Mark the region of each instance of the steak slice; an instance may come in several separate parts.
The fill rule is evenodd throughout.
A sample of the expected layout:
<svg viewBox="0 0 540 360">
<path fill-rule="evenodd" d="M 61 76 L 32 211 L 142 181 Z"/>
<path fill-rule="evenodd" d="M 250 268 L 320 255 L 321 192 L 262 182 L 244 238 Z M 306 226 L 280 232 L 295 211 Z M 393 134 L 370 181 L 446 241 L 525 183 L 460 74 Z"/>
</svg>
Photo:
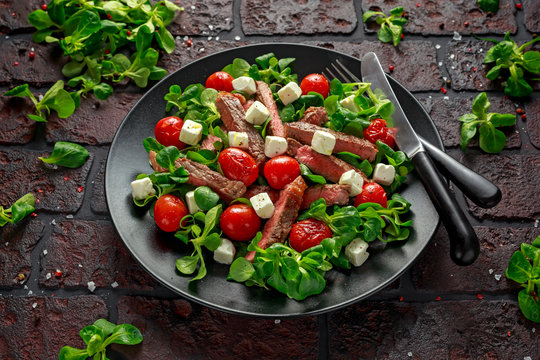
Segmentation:
<svg viewBox="0 0 540 360">
<path fill-rule="evenodd" d="M 363 159 L 366 159 L 371 162 L 374 160 L 378 151 L 376 146 L 372 143 L 365 139 L 335 131 L 312 124 L 304 122 L 298 122 L 294 123 L 289 123 L 285 124 L 285 136 L 297 140 L 306 145 L 311 145 L 313 134 L 318 130 L 329 132 L 336 138 L 336 143 L 333 151 L 334 153 L 345 152 L 343 151 L 350 152 L 359 156 Z"/>
<path fill-rule="evenodd" d="M 228 131 L 245 132 L 248 134 L 249 142 L 247 152 L 252 156 L 259 167 L 263 165 L 266 160 L 266 157 L 264 153 L 264 140 L 257 130 L 250 124 L 245 121 L 245 111 L 239 99 L 231 94 L 222 92 L 217 95 L 216 106 L 221 115 L 221 118 Z"/>
<path fill-rule="evenodd" d="M 286 154 L 292 157 L 296 156 L 296 153 L 299 148 L 303 146 L 303 144 L 302 144 L 296 140 L 289 138 L 287 138 L 288 148 Z"/>
<path fill-rule="evenodd" d="M 244 195 L 246 188 L 243 182 L 229 179 L 217 172 L 210 169 L 205 165 L 196 162 L 186 158 L 178 158 L 175 163 L 176 168 L 183 166 L 190 176 L 187 183 L 196 186 L 208 186 L 220 196 L 224 201 L 229 202 Z M 156 151 L 150 151 L 149 158 L 154 170 L 160 172 L 167 172 L 168 170 L 158 165 L 156 161 Z"/>
<path fill-rule="evenodd" d="M 282 120 L 281 119 L 275 102 L 270 88 L 265 82 L 261 81 L 256 81 L 257 91 L 256 96 L 257 100 L 261 102 L 266 106 L 270 113 L 271 119 L 268 128 L 269 134 L 274 136 L 285 137 L 284 133 L 285 134 Z"/>
<path fill-rule="evenodd" d="M 276 243 L 284 241 L 289 233 L 298 215 L 302 202 L 303 196 L 307 186 L 302 177 L 298 176 L 295 180 L 286 186 L 279 194 L 279 199 L 275 205 L 275 210 L 273 215 L 266 223 L 262 231 L 262 237 L 258 244 L 260 248 L 265 249 Z M 248 260 L 252 261 L 256 252 L 250 252 L 245 256 Z"/>
<path fill-rule="evenodd" d="M 313 124 L 318 126 L 322 126 L 324 123 L 328 121 L 328 117 L 326 109 L 323 107 L 309 107 L 304 113 L 302 117 L 299 121 L 302 122 Z"/>
<path fill-rule="evenodd" d="M 354 170 L 363 176 L 364 181 L 368 181 L 364 173 L 360 170 L 348 163 L 334 156 L 330 155 L 331 156 L 320 154 L 307 145 L 305 145 L 297 149 L 295 158 L 301 163 L 305 165 L 314 173 L 322 176 L 331 182 L 338 183 L 342 174 L 347 171 Z"/>
<path fill-rule="evenodd" d="M 202 151 L 203 149 L 208 150 L 215 151 L 214 144 L 216 142 L 222 142 L 222 139 L 214 135 L 210 134 L 208 134 L 208 135 L 202 142 L 200 148 Z"/>
<path fill-rule="evenodd" d="M 327 206 L 336 205 L 344 205 L 348 204 L 350 197 L 350 185 L 326 184 L 328 185 L 317 185 L 309 187 L 304 193 L 301 209 L 305 209 L 309 208 L 312 203 L 318 199 L 323 198 L 326 202 Z"/>
<path fill-rule="evenodd" d="M 255 99 L 251 98 L 253 99 L 246 100 L 246 101 L 243 105 L 245 111 L 247 112 L 247 111 L 255 101 Z"/>
<path fill-rule="evenodd" d="M 272 203 L 276 203 L 278 201 L 279 197 L 279 190 L 274 189 L 269 186 L 261 185 L 253 185 L 249 187 L 244 195 L 245 198 L 249 199 L 254 196 L 265 192 L 268 193 L 269 196 L 272 202 Z"/>
</svg>

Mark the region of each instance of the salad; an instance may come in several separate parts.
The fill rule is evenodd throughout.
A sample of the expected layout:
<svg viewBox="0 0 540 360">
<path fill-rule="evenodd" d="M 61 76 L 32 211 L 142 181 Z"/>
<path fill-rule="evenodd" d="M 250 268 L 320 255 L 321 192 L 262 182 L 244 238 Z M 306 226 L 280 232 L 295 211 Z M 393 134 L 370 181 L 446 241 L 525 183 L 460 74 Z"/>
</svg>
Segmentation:
<svg viewBox="0 0 540 360">
<path fill-rule="evenodd" d="M 367 83 L 341 83 L 337 78 L 329 82 L 322 74 L 309 74 L 300 81 L 294 70 L 295 58 L 277 59 L 273 53 L 258 56 L 253 64 L 238 58 L 221 70 L 209 75 L 204 84 L 192 84 L 184 88 L 174 84 L 165 96 L 168 116 L 156 122 L 154 136 L 143 140 L 154 173 L 140 175 L 131 183 L 133 200 L 136 206 L 148 206 L 159 229 L 169 233 L 193 249 L 192 254 L 177 259 L 176 268 L 181 274 L 194 275 L 191 282 L 204 278 L 209 254 L 217 262 L 230 266 L 228 280 L 279 291 L 296 300 L 321 293 L 326 286 L 325 273 L 332 269 L 349 269 L 360 266 L 368 259 L 368 245 L 375 241 L 389 242 L 408 240 L 412 222 L 406 219 L 411 204 L 399 194 L 399 189 L 412 169 L 412 164 L 403 152 L 396 150 L 392 128 L 386 125 L 395 109 L 389 100 L 372 90 Z"/>
</svg>

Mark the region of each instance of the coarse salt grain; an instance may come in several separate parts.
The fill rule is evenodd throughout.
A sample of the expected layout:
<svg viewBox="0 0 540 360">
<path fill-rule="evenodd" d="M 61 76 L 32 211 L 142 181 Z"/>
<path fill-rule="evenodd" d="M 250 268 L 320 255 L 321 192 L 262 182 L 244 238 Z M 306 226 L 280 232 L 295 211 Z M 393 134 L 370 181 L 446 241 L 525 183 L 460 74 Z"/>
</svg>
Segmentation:
<svg viewBox="0 0 540 360">
<path fill-rule="evenodd" d="M 500 280 L 502 276 L 501 274 L 495 274 L 494 277 L 496 280 L 496 281 L 500 281 Z"/>
<path fill-rule="evenodd" d="M 33 293 L 33 291 L 31 290 L 29 290 L 28 295 L 32 295 Z"/>
<path fill-rule="evenodd" d="M 191 9 L 194 10 L 197 8 L 193 5 L 191 5 Z"/>
<path fill-rule="evenodd" d="M 45 248 L 43 251 L 43 255 L 47 255 L 48 253 L 48 252 Z"/>
<path fill-rule="evenodd" d="M 525 360 L 531 360 L 533 359 L 529 356 L 526 356 L 522 359 Z"/>
<path fill-rule="evenodd" d="M 32 304 L 32 308 L 34 308 L 34 310 L 37 306 L 37 303 L 36 302 Z"/>
<path fill-rule="evenodd" d="M 47 273 L 46 276 L 46 278 L 47 280 L 51 278 L 52 277 L 51 273 Z"/>
<path fill-rule="evenodd" d="M 55 226 L 56 224 L 56 222 L 54 218 L 51 222 L 51 225 Z"/>
<path fill-rule="evenodd" d="M 82 268 L 83 267 L 82 264 L 78 264 L 78 267 Z"/>
<path fill-rule="evenodd" d="M 212 40 L 212 36 L 210 36 L 206 39 L 209 41 Z"/>
<path fill-rule="evenodd" d="M 435 46 L 436 49 L 440 49 L 441 47 L 441 45 L 437 44 Z"/>
<path fill-rule="evenodd" d="M 39 102 L 40 101 L 43 100 L 43 94 L 40 94 L 38 97 Z"/>
<path fill-rule="evenodd" d="M 489 274 L 491 274 L 495 271 L 492 269 L 487 270 L 489 271 Z"/>
<path fill-rule="evenodd" d="M 237 41 L 239 41 L 241 39 L 240 36 L 235 36 L 234 40 L 235 39 Z"/>
<path fill-rule="evenodd" d="M 408 352 L 407 354 L 410 358 L 411 357 L 413 356 L 412 352 Z"/>
<path fill-rule="evenodd" d="M 186 41 L 190 38 L 188 36 L 184 36 L 183 40 Z"/>
<path fill-rule="evenodd" d="M 199 52 L 204 52 L 205 48 L 201 48 L 200 47 Z"/>
<path fill-rule="evenodd" d="M 280 324 L 281 320 L 280 319 L 276 319 L 275 322 L 275 324 Z"/>
<path fill-rule="evenodd" d="M 449 96 L 444 96 L 443 99 L 445 100 L 449 100 Z"/>
<path fill-rule="evenodd" d="M 208 28 L 211 30 L 213 30 L 213 25 L 208 25 Z"/>
<path fill-rule="evenodd" d="M 69 214 L 71 215 L 66 215 L 66 218 L 69 219 L 73 219 L 73 215 Z"/>
<path fill-rule="evenodd" d="M 89 281 L 87 284 L 87 286 L 90 292 L 94 292 L 94 291 L 96 288 L 95 283 L 93 281 Z"/>
<path fill-rule="evenodd" d="M 534 225 L 535 228 L 538 228 L 540 220 L 538 219 L 536 219 Z"/>
<path fill-rule="evenodd" d="M 462 40 L 462 36 L 456 31 L 454 31 L 453 40 L 459 41 Z"/>
<path fill-rule="evenodd" d="M 6 242 L 5 244 L 6 248 L 9 244 L 9 242 Z"/>
<path fill-rule="evenodd" d="M 119 286 L 119 285 L 116 281 L 112 283 L 111 286 L 113 288 L 115 288 Z"/>
<path fill-rule="evenodd" d="M 221 38 L 217 37 L 215 39 L 216 41 L 220 41 L 218 40 Z"/>
</svg>

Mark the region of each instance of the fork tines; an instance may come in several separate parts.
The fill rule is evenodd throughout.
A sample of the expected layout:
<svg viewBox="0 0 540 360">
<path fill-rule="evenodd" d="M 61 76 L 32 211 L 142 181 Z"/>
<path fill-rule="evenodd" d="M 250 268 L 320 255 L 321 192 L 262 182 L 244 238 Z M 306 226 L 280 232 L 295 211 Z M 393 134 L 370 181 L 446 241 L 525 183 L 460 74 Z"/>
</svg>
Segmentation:
<svg viewBox="0 0 540 360">
<path fill-rule="evenodd" d="M 334 78 L 341 79 L 342 81 L 347 82 L 360 82 L 361 80 L 355 75 L 338 60 L 336 60 L 337 66 L 333 63 L 329 64 L 332 70 L 328 67 L 325 68 L 325 71 L 331 76 L 329 76 L 324 72 L 322 74 L 330 80 Z M 339 74 L 339 76 L 336 76 L 335 73 Z"/>
</svg>

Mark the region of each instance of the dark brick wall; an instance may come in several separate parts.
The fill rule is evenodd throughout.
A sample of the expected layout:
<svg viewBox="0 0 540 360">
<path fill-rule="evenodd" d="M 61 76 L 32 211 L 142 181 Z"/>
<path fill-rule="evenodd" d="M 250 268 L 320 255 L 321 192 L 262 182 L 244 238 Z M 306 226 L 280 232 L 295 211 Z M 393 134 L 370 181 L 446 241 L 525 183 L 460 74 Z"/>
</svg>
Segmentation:
<svg viewBox="0 0 540 360">
<path fill-rule="evenodd" d="M 416 95 L 437 125 L 449 154 L 496 182 L 504 193 L 502 203 L 490 210 L 476 207 L 456 191 L 459 204 L 466 208 L 480 239 L 482 252 L 476 263 L 466 268 L 455 266 L 448 256 L 448 236 L 441 228 L 413 266 L 391 286 L 367 300 L 329 314 L 295 319 L 260 319 L 226 314 L 185 300 L 158 284 L 135 262 L 114 231 L 105 203 L 103 180 L 107 151 L 119 123 L 145 91 L 121 84 L 110 99 L 102 102 L 89 97 L 70 119 L 50 118 L 48 124 L 34 124 L 24 117 L 31 105 L 23 99 L 0 97 L 0 204 L 6 206 L 28 191 L 37 197 L 36 214 L 17 225 L 0 229 L 0 359 L 55 359 L 62 345 L 83 346 L 77 331 L 101 317 L 136 325 L 146 337 L 142 344 L 134 347 L 114 346 L 110 359 L 326 359 L 540 359 L 540 326 L 525 319 L 517 307 L 518 286 L 503 276 L 510 255 L 523 243 L 539 235 L 540 204 L 538 172 L 540 165 L 540 97 L 538 93 L 517 102 L 504 96 L 498 83 L 488 82 L 482 60 L 491 43 L 475 39 L 471 33 L 499 39 L 509 30 L 522 43 L 539 31 L 540 1 L 524 0 L 520 11 L 511 0 L 502 0 L 498 14 L 485 14 L 477 9 L 476 1 L 456 0 L 282 1 L 218 0 L 180 2 L 185 9 L 169 27 L 176 38 L 177 49 L 159 61 L 169 72 L 211 53 L 252 43 L 279 42 L 305 43 L 332 49 L 358 57 L 375 50 L 385 67 L 394 66 L 393 76 Z M 27 81 L 36 93 L 42 92 L 61 77 L 62 58 L 54 46 L 33 43 L 26 16 L 43 2 L 0 0 L 0 92 Z M 484 155 L 473 140 L 464 153 L 459 148 L 459 116 L 470 110 L 473 98 L 486 89 L 494 112 L 515 113 L 521 107 L 527 116 L 518 116 L 516 126 L 505 130 L 509 140 L 501 155 Z M 403 42 L 396 48 L 378 41 L 374 29 L 361 23 L 362 12 L 371 9 L 387 10 L 399 5 L 404 5 L 408 19 Z M 59 139 L 80 143 L 88 148 L 92 157 L 79 169 L 56 168 L 42 164 L 36 157 L 48 154 Z M 90 281 L 97 287 L 92 292 L 87 288 Z M 32 61 L 28 56 L 29 50 L 37 54 Z M 449 91 L 444 95 L 440 90 L 442 85 Z"/>
</svg>

